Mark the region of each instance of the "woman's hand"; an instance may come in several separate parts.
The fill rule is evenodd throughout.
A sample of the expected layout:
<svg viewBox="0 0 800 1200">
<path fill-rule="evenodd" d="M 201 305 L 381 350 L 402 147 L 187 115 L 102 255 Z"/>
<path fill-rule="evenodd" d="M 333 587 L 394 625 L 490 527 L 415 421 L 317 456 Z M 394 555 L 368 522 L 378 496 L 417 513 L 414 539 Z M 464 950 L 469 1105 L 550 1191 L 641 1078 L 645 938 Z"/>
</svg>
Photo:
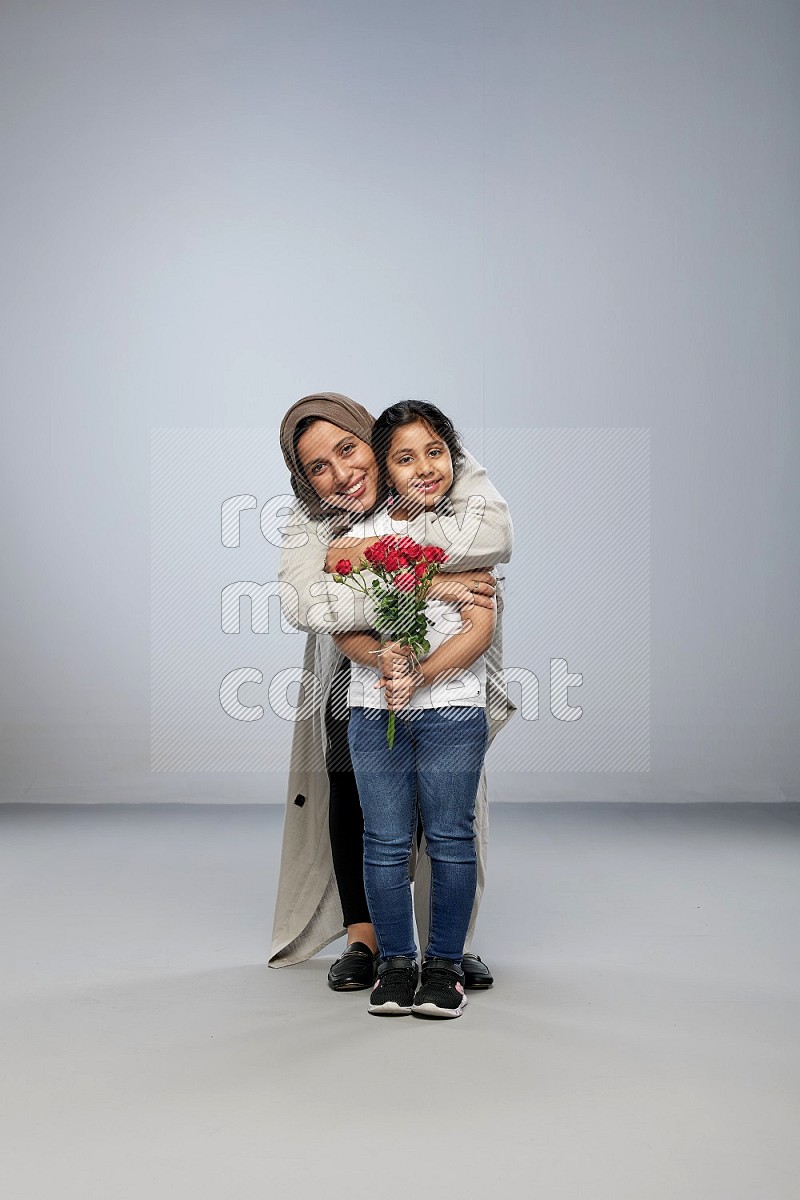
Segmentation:
<svg viewBox="0 0 800 1200">
<path fill-rule="evenodd" d="M 330 545 L 326 554 L 324 569 L 326 573 L 334 573 L 337 563 L 343 559 L 348 559 L 357 567 L 366 549 L 377 541 L 376 537 L 361 539 L 342 537 Z"/>
<path fill-rule="evenodd" d="M 435 575 L 428 592 L 428 597 L 455 603 L 462 609 L 467 609 L 473 605 L 486 608 L 493 608 L 496 586 L 496 579 L 490 570 L 476 570 L 461 572 L 440 572 Z"/>
</svg>

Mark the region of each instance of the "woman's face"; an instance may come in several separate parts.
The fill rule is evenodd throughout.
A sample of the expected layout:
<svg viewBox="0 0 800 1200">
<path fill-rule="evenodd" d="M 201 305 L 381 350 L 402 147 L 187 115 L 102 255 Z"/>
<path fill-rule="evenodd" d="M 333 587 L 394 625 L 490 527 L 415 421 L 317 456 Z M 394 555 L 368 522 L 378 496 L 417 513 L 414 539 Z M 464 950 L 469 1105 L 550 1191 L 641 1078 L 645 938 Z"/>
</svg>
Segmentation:
<svg viewBox="0 0 800 1200">
<path fill-rule="evenodd" d="M 453 480 L 453 465 L 448 445 L 421 419 L 397 429 L 392 437 L 387 458 L 387 470 L 395 490 L 399 495 L 403 504 L 415 508 L 431 508 L 451 487 Z"/>
<path fill-rule="evenodd" d="M 369 445 L 345 430 L 320 418 L 306 429 L 297 441 L 297 452 L 306 477 L 324 504 L 357 512 L 368 512 L 376 505 L 378 484 L 378 468 L 372 449 Z"/>
</svg>

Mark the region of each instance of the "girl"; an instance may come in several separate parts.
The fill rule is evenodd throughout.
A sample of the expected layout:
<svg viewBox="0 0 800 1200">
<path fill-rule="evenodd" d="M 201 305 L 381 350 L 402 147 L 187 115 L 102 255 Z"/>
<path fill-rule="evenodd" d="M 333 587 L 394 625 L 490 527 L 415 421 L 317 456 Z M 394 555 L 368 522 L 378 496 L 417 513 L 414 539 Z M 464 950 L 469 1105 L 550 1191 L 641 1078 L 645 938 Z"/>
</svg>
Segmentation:
<svg viewBox="0 0 800 1200">
<path fill-rule="evenodd" d="M 488 741 L 485 652 L 493 641 L 495 608 L 470 608 L 470 619 L 463 622 L 456 604 L 430 599 L 426 605 L 431 650 L 418 665 L 395 643 L 376 656 L 374 638 L 362 633 L 335 634 L 336 642 L 353 663 L 348 699 L 350 710 L 348 740 L 364 817 L 364 884 L 380 952 L 377 981 L 370 998 L 370 1013 L 452 1018 L 460 1016 L 467 1002 L 461 961 L 476 889 L 475 798 Z M 372 439 L 384 504 L 371 519 L 375 535 L 403 532 L 391 523 L 443 507 L 463 455 L 460 440 L 450 420 L 434 405 L 408 400 L 386 410 L 375 423 Z M 423 961 L 419 988 L 408 865 L 419 804 L 431 865 L 430 934 Z M 389 710 L 397 714 L 394 747 L 390 750 L 386 737 Z M 365 536 L 358 524 L 348 531 L 351 539 Z"/>
</svg>

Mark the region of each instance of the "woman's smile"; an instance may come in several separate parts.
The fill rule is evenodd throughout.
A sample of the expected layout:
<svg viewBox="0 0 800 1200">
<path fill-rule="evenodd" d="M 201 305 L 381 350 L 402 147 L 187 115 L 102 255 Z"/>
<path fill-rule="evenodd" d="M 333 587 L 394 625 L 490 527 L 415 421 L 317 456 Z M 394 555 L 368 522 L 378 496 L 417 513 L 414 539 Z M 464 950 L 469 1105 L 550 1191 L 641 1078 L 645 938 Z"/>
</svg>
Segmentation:
<svg viewBox="0 0 800 1200">
<path fill-rule="evenodd" d="M 378 478 L 377 465 L 371 446 L 343 429 L 323 419 L 318 419 L 298 438 L 297 451 L 306 477 L 322 501 L 335 507 L 368 512 L 376 503 Z"/>
<path fill-rule="evenodd" d="M 360 498 L 366 488 L 367 480 L 366 474 L 362 474 L 356 482 L 343 489 L 340 489 L 339 494 L 349 499 L 354 498 Z"/>
</svg>

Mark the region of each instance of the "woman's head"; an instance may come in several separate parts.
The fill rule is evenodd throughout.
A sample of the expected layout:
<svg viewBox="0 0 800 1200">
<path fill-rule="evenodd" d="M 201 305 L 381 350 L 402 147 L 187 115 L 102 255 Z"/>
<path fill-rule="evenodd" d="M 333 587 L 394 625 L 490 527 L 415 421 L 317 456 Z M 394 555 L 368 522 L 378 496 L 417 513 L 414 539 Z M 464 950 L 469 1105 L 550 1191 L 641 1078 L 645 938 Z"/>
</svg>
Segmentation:
<svg viewBox="0 0 800 1200">
<path fill-rule="evenodd" d="M 295 494 L 306 503 L 312 515 L 319 516 L 336 509 L 354 512 L 369 512 L 377 502 L 378 470 L 370 443 L 373 418 L 364 408 L 343 395 L 335 393 L 319 393 L 301 399 L 289 409 L 282 422 L 280 434 L 281 445 Z"/>
<path fill-rule="evenodd" d="M 422 401 L 411 400 L 400 402 L 384 411 L 373 425 L 372 444 L 379 470 L 380 499 L 384 498 L 390 488 L 398 495 L 403 506 L 431 508 L 447 493 L 463 460 L 463 447 L 459 436 L 451 420 L 434 405 Z"/>
</svg>

